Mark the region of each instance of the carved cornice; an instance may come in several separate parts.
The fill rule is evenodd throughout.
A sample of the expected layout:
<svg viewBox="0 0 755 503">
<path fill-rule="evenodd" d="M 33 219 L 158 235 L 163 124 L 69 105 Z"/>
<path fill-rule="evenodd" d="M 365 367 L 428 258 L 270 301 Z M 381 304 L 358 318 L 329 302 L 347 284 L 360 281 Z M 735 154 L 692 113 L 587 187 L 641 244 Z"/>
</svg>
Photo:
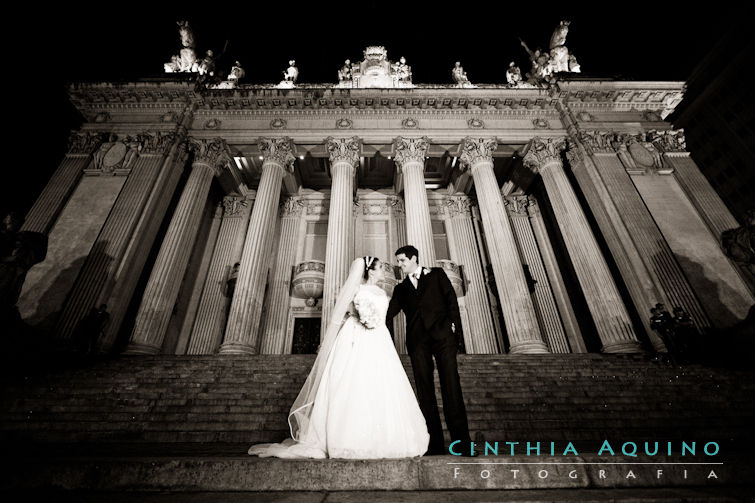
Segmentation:
<svg viewBox="0 0 755 503">
<path fill-rule="evenodd" d="M 459 150 L 459 159 L 461 162 L 461 168 L 466 169 L 471 167 L 480 162 L 487 162 L 492 163 L 492 153 L 496 150 L 498 145 L 495 138 L 478 138 L 466 137 L 461 142 Z"/>
<path fill-rule="evenodd" d="M 562 164 L 561 153 L 566 147 L 566 142 L 565 138 L 551 138 L 543 139 L 539 137 L 534 137 L 531 141 L 528 149 L 523 159 L 524 166 L 532 170 L 536 173 L 549 164 L 554 163 Z"/>
<path fill-rule="evenodd" d="M 686 141 L 683 128 L 677 130 L 663 130 L 665 131 L 652 130 L 648 131 L 648 140 L 654 144 L 662 153 L 677 152 L 686 152 Z"/>
<path fill-rule="evenodd" d="M 514 196 L 507 196 L 502 199 L 506 208 L 511 216 L 522 217 L 528 217 L 528 209 L 532 202 L 529 196 L 525 195 L 518 195 Z"/>
<path fill-rule="evenodd" d="M 67 153 L 75 155 L 89 155 L 100 146 L 103 141 L 106 141 L 108 134 L 96 132 L 95 133 L 79 131 L 71 131 L 68 141 Z"/>
<path fill-rule="evenodd" d="M 187 140 L 189 148 L 193 154 L 193 162 L 196 164 L 204 164 L 209 166 L 215 171 L 216 175 L 224 168 L 230 165 L 232 157 L 228 146 L 225 140 L 221 138 L 205 139 L 199 139 L 192 137 L 188 137 Z"/>
<path fill-rule="evenodd" d="M 450 217 L 462 217 L 471 218 L 471 213 L 472 201 L 466 196 L 447 196 L 444 206 Z"/>
<path fill-rule="evenodd" d="M 263 158 L 263 163 L 273 162 L 277 164 L 288 171 L 293 172 L 293 164 L 295 160 L 296 147 L 289 137 L 281 137 L 279 138 L 259 138 L 258 142 L 258 146 Z"/>
<path fill-rule="evenodd" d="M 418 138 L 397 137 L 393 143 L 393 148 L 395 163 L 400 171 L 406 163 L 414 162 L 424 165 L 429 144 L 429 139 L 425 136 Z"/>
<path fill-rule="evenodd" d="M 345 162 L 354 167 L 358 167 L 361 153 L 361 139 L 356 136 L 349 138 L 338 138 L 328 137 L 325 141 L 331 164 L 339 162 Z"/>
<path fill-rule="evenodd" d="M 239 218 L 245 216 L 249 211 L 251 206 L 247 198 L 239 196 L 227 196 L 223 198 L 222 203 L 224 210 L 224 218 Z"/>
<path fill-rule="evenodd" d="M 296 217 L 300 217 L 303 213 L 305 209 L 305 205 L 302 201 L 300 197 L 296 196 L 285 197 L 281 202 L 280 207 L 280 216 L 285 218 Z"/>
</svg>

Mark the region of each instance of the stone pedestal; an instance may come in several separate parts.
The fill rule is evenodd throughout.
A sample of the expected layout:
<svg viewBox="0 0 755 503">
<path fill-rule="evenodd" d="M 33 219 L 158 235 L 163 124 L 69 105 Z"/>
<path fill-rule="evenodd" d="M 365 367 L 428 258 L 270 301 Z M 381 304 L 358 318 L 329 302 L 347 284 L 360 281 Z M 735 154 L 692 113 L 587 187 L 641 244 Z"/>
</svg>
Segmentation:
<svg viewBox="0 0 755 503">
<path fill-rule="evenodd" d="M 360 139 L 356 137 L 339 139 L 329 137 L 326 141 L 326 146 L 329 153 L 332 183 L 330 197 L 326 250 L 324 288 L 322 305 L 321 336 L 326 333 L 330 321 L 330 315 L 341 287 L 345 281 L 352 258 L 353 240 L 353 210 L 355 169 L 358 165 L 361 148 Z"/>
<path fill-rule="evenodd" d="M 547 347 L 541 336 L 533 304 L 526 281 L 511 225 L 506 214 L 493 169 L 492 152 L 498 147 L 495 139 L 475 139 L 468 137 L 461 143 L 460 158 L 463 168 L 471 171 L 478 199 L 495 278 L 510 344 L 510 353 L 548 353 Z"/>
<path fill-rule="evenodd" d="M 429 141 L 426 137 L 418 138 L 408 138 L 399 137 L 394 142 L 394 157 L 398 172 L 403 177 L 404 201 L 406 213 L 406 222 L 407 242 L 418 249 L 419 257 L 419 263 L 431 268 L 435 263 L 435 253 L 432 229 L 424 177 L 424 165 Z"/>
<path fill-rule="evenodd" d="M 285 199 L 280 207 L 281 225 L 277 259 L 268 295 L 270 298 L 269 303 L 271 307 L 265 320 L 262 338 L 260 353 L 265 354 L 284 354 L 289 352 L 285 346 L 288 315 L 290 302 L 291 276 L 292 268 L 295 264 L 297 248 L 301 226 L 301 218 L 304 207 L 301 203 L 299 197 L 293 196 Z"/>
<path fill-rule="evenodd" d="M 227 319 L 226 318 L 232 297 L 227 285 L 227 281 L 234 264 L 240 261 L 252 207 L 254 203 L 255 192 L 251 191 L 243 196 L 234 195 L 225 197 L 222 202 L 223 212 L 222 221 L 198 307 L 195 321 L 186 354 L 212 354 L 217 351 L 222 339 Z"/>
<path fill-rule="evenodd" d="M 183 276 L 194 242 L 212 179 L 230 160 L 230 153 L 223 139 L 201 140 L 190 138 L 189 144 L 194 156 L 191 171 L 167 231 L 142 298 L 142 302 L 137 314 L 134 327 L 126 354 L 155 354 L 160 351 L 166 330 L 181 284 Z"/>
<path fill-rule="evenodd" d="M 470 210 L 470 199 L 466 196 L 448 196 L 445 208 L 448 215 L 448 239 L 453 258 L 456 262 L 464 267 L 464 277 L 466 281 L 466 294 L 464 299 L 467 315 L 467 325 L 463 329 L 467 354 L 494 354 L 498 352 L 492 320 L 491 309 L 487 299 L 486 286 L 476 244 L 475 233 Z"/>
<path fill-rule="evenodd" d="M 293 170 L 295 147 L 290 139 L 285 138 L 264 138 L 259 140 L 259 148 L 263 156 L 262 176 L 258 187 L 257 196 L 252 212 L 242 255 L 239 274 L 231 307 L 224 340 L 219 350 L 220 354 L 257 354 L 258 333 L 268 270 L 269 257 L 277 214 L 283 177 L 287 170 Z"/>
<path fill-rule="evenodd" d="M 536 137 L 532 141 L 523 160 L 525 165 L 534 171 L 539 172 L 542 178 L 570 257 L 602 343 L 602 352 L 640 352 L 641 350 L 630 319 L 598 244 L 590 229 L 589 224 L 563 168 L 561 153 L 566 145 L 563 139 L 552 139 L 542 140 Z"/>
</svg>

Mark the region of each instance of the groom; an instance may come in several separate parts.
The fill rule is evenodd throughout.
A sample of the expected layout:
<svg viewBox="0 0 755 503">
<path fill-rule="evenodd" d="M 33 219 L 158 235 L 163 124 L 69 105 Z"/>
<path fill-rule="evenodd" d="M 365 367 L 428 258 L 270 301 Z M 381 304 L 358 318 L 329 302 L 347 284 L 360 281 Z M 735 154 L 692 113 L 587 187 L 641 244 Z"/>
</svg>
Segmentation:
<svg viewBox="0 0 755 503">
<path fill-rule="evenodd" d="M 444 446 L 444 438 L 435 393 L 433 355 L 437 364 L 445 418 L 452 441 L 461 440 L 461 445 L 454 446 L 456 451 L 468 456 L 470 451 L 470 438 L 467 418 L 456 361 L 457 347 L 461 347 L 463 341 L 459 310 L 456 294 L 444 270 L 437 267 L 429 268 L 419 266 L 418 250 L 414 246 L 408 245 L 398 249 L 395 253 L 399 266 L 407 276 L 404 281 L 396 285 L 387 311 L 386 324 L 393 336 L 393 319 L 402 309 L 405 313 L 407 326 L 406 345 L 412 364 L 419 404 L 427 423 L 430 439 L 427 455 L 448 454 Z"/>
</svg>

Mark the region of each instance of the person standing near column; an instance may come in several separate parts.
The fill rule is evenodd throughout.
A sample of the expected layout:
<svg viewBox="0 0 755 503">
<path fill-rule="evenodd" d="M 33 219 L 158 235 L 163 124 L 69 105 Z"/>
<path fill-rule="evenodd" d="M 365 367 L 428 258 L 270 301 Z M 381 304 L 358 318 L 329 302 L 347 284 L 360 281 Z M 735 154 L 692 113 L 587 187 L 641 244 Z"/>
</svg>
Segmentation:
<svg viewBox="0 0 755 503">
<path fill-rule="evenodd" d="M 437 363 L 445 417 L 452 441 L 450 449 L 464 456 L 476 456 L 472 448 L 467 418 L 457 366 L 456 356 L 463 340 L 460 314 L 456 294 L 450 281 L 441 267 L 428 268 L 419 266 L 418 250 L 411 244 L 398 249 L 395 254 L 401 269 L 408 276 L 395 287 L 386 315 L 386 325 L 391 329 L 393 317 L 401 310 L 405 311 L 407 323 L 406 345 L 412 364 L 420 407 L 425 417 L 430 435 L 430 443 L 426 455 L 440 455 L 448 453 L 444 446 L 444 438 L 435 394 L 433 356 Z"/>
</svg>

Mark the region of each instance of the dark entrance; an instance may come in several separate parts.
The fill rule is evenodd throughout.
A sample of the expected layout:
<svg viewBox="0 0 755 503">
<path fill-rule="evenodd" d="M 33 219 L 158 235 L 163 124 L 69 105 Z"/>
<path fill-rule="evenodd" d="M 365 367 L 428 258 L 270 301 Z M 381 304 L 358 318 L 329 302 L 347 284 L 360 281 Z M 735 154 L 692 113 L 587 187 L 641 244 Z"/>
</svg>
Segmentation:
<svg viewBox="0 0 755 503">
<path fill-rule="evenodd" d="M 321 318 L 295 318 L 292 349 L 292 354 L 315 354 L 320 342 L 320 332 Z"/>
</svg>

